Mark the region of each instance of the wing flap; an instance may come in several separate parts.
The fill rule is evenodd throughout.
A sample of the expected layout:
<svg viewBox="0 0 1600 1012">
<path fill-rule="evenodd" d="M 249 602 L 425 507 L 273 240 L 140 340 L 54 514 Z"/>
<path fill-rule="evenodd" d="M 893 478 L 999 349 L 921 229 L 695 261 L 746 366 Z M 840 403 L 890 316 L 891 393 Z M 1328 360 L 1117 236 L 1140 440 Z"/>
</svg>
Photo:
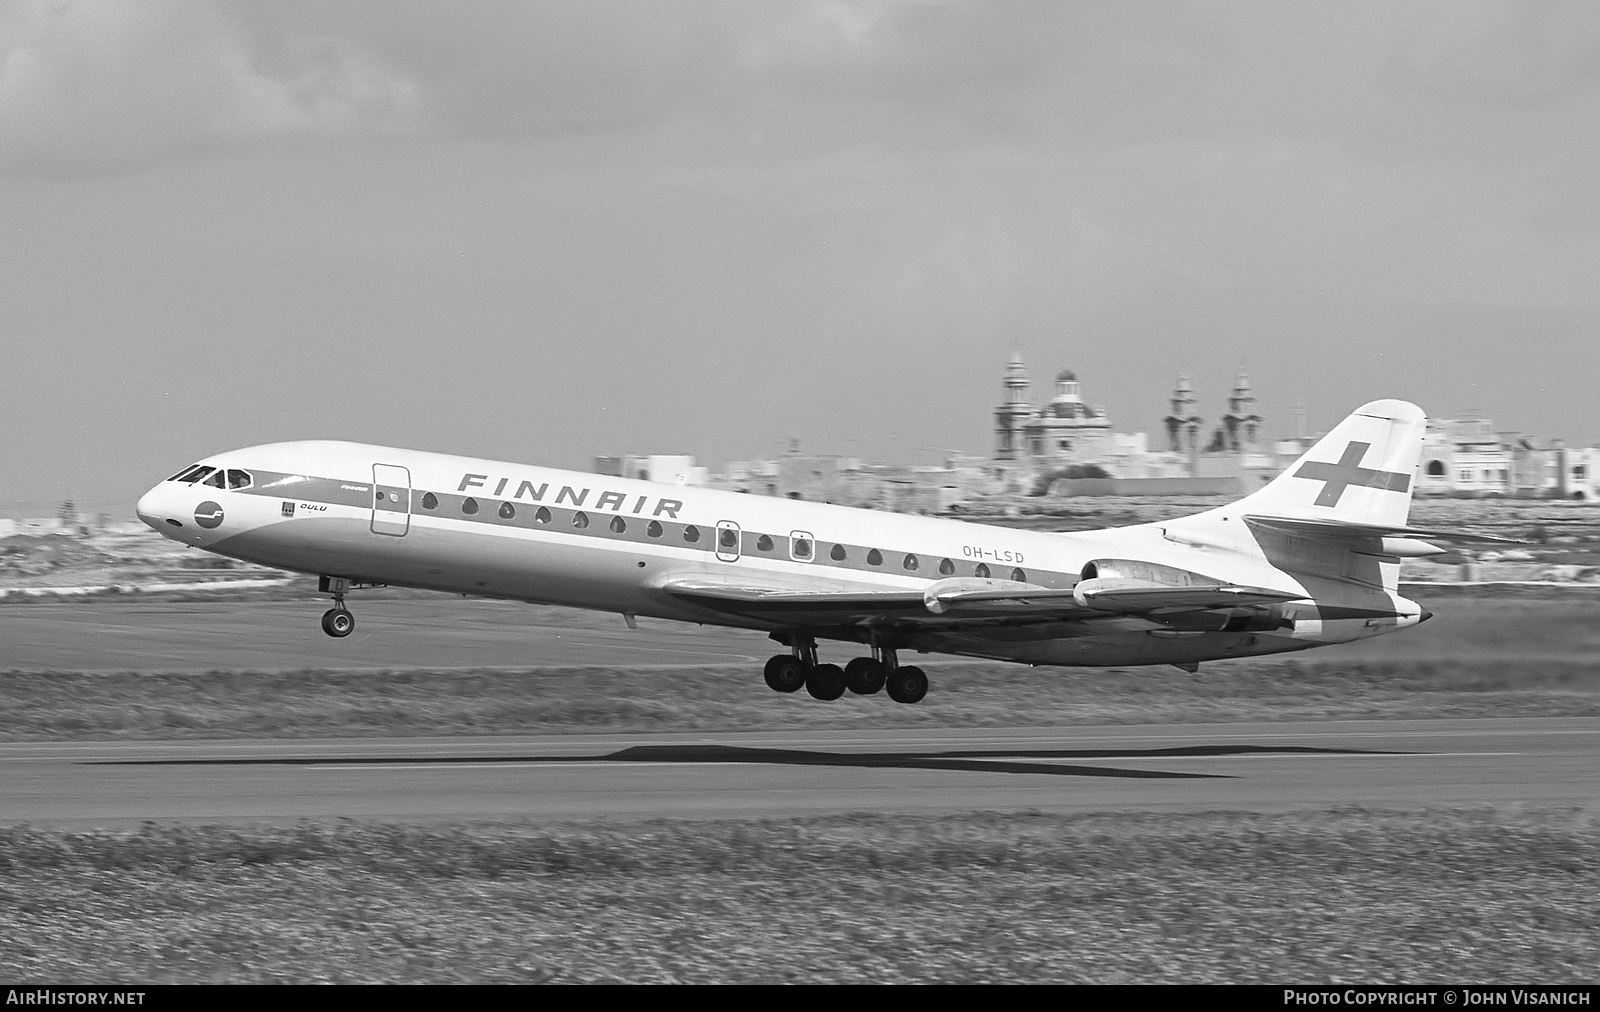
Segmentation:
<svg viewBox="0 0 1600 1012">
<path fill-rule="evenodd" d="M 815 592 L 750 584 L 711 583 L 687 579 L 668 581 L 660 589 L 675 598 L 723 613 L 797 627 L 873 625 L 930 626 L 993 623 L 1050 623 L 1117 616 L 1146 616 L 1158 621 L 1175 614 L 1265 605 L 1304 599 L 1304 594 L 1257 587 L 1223 584 L 1212 586 L 1168 586 L 1141 580 L 1106 578 L 1082 581 L 1073 589 L 1052 589 L 1000 581 L 960 580 L 940 581 L 921 591 Z"/>
<path fill-rule="evenodd" d="M 921 626 L 1002 621 L 1055 622 L 1097 614 L 1076 601 L 1071 590 L 1053 590 L 1002 581 L 960 580 L 942 581 L 922 590 L 888 590 L 872 592 L 815 592 L 750 584 L 728 584 L 683 579 L 666 582 L 660 589 L 673 597 L 721 612 L 798 626 L 898 625 Z"/>
<path fill-rule="evenodd" d="M 915 591 L 898 591 L 841 593 L 813 592 L 748 584 L 703 583 L 687 580 L 666 582 L 660 589 L 675 598 L 746 615 L 780 615 L 802 611 L 828 611 L 844 616 L 906 611 L 926 611 L 923 593 Z"/>
</svg>

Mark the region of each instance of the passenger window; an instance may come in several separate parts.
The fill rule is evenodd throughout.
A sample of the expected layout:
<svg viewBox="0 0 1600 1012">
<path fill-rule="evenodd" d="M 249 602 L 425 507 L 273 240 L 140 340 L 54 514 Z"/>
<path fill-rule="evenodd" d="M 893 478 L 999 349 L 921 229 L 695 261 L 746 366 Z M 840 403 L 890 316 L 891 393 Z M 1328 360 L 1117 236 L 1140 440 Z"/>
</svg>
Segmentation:
<svg viewBox="0 0 1600 1012">
<path fill-rule="evenodd" d="M 224 472 L 221 470 L 217 470 L 202 482 L 203 485 L 219 488 L 224 488 Z"/>
<path fill-rule="evenodd" d="M 813 540 L 807 532 L 795 531 L 790 534 L 790 552 L 792 559 L 808 562 L 813 558 Z"/>
<path fill-rule="evenodd" d="M 475 498 L 469 497 L 464 499 L 461 506 L 462 514 L 473 515 L 479 511 L 479 504 Z"/>
<path fill-rule="evenodd" d="M 242 489 L 250 487 L 253 484 L 251 476 L 245 471 L 237 469 L 228 469 L 227 474 L 227 487 L 230 489 Z"/>
<path fill-rule="evenodd" d="M 534 518 L 536 523 L 543 524 L 549 524 L 552 520 L 551 512 L 546 507 L 540 506 L 536 512 Z"/>
<path fill-rule="evenodd" d="M 612 532 L 619 534 L 625 533 L 626 529 L 626 522 L 621 516 L 611 518 L 609 526 Z"/>
<path fill-rule="evenodd" d="M 580 511 L 574 514 L 572 522 L 573 528 L 582 529 L 589 527 L 589 519 L 586 513 Z"/>
<path fill-rule="evenodd" d="M 509 520 L 514 518 L 516 514 L 515 506 L 510 502 L 503 502 L 498 511 L 499 518 Z"/>
<path fill-rule="evenodd" d="M 769 552 L 773 550 L 774 546 L 774 541 L 770 536 L 763 534 L 759 536 L 756 544 L 757 550 L 764 552 Z"/>
<path fill-rule="evenodd" d="M 728 528 L 722 528 L 719 534 L 719 540 L 721 545 L 725 548 L 732 548 L 737 546 L 738 542 L 738 534 L 734 529 Z"/>
<path fill-rule="evenodd" d="M 830 558 L 836 561 L 844 561 L 847 557 L 847 552 L 845 548 L 842 544 L 835 544 L 830 551 Z"/>
<path fill-rule="evenodd" d="M 1018 582 L 1027 582 L 1026 574 L 1021 568 L 1014 568 L 1011 574 L 1011 580 Z"/>
<path fill-rule="evenodd" d="M 693 525 L 689 525 L 684 529 L 683 536 L 684 540 L 689 543 L 696 543 L 700 538 L 700 533 L 697 527 Z"/>
<path fill-rule="evenodd" d="M 949 576 L 955 574 L 955 565 L 949 558 L 945 558 L 940 561 L 939 569 L 940 575 Z"/>
<path fill-rule="evenodd" d="M 431 492 L 427 492 L 422 496 L 421 503 L 423 507 L 428 510 L 435 510 L 438 506 L 438 500 L 436 495 Z"/>
<path fill-rule="evenodd" d="M 903 568 L 909 571 L 916 571 L 919 567 L 919 560 L 915 554 L 907 554 L 903 561 Z"/>
<path fill-rule="evenodd" d="M 981 579 L 986 579 L 990 577 L 990 571 L 986 564 L 980 563 L 975 567 L 974 576 Z"/>
<path fill-rule="evenodd" d="M 659 521 L 652 520 L 647 527 L 647 536 L 654 538 L 660 538 L 663 534 L 663 528 Z"/>
<path fill-rule="evenodd" d="M 870 550 L 867 555 L 867 561 L 869 565 L 876 566 L 881 565 L 883 560 L 881 552 L 875 548 Z"/>
</svg>

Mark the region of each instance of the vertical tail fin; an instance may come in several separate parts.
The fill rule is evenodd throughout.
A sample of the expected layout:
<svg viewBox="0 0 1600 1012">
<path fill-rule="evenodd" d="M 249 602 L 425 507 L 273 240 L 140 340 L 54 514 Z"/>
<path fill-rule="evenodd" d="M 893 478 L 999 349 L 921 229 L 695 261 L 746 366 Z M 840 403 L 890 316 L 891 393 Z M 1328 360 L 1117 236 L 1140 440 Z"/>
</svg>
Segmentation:
<svg viewBox="0 0 1600 1012">
<path fill-rule="evenodd" d="M 1356 409 L 1273 481 L 1228 509 L 1241 513 L 1403 527 L 1407 520 L 1421 456 L 1427 418 L 1415 404 L 1397 400 L 1377 400 Z"/>
</svg>

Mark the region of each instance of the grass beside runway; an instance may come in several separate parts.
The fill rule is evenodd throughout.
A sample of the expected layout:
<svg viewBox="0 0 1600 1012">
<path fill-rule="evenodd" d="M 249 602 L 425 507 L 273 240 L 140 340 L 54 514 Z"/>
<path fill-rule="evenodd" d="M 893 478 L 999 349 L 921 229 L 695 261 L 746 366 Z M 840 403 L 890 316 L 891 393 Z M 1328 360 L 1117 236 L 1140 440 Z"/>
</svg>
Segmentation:
<svg viewBox="0 0 1600 1012">
<path fill-rule="evenodd" d="M 117 833 L 0 829 L 0 960 L 18 980 L 92 979 L 104 983 L 308 981 L 1055 982 L 1579 982 L 1600 975 L 1600 832 L 1591 815 L 1569 811 L 1382 811 L 1344 809 L 1294 814 L 846 816 L 759 822 L 659 822 L 627 826 L 487 824 L 427 827 L 355 822 L 258 829 L 169 826 Z"/>
<path fill-rule="evenodd" d="M 1216 665 L 1193 676 L 1171 668 L 1035 669 L 1003 664 L 951 663 L 931 668 L 933 691 L 917 706 L 896 705 L 883 694 L 822 703 L 802 692 L 779 696 L 743 666 L 645 672 L 598 668 L 458 671 L 126 673 L 0 672 L 0 741 L 123 739 L 415 736 L 1005 726 L 1292 720 L 1600 715 L 1600 660 L 1569 658 L 1359 662 L 1307 659 L 1242 661 Z"/>
</svg>

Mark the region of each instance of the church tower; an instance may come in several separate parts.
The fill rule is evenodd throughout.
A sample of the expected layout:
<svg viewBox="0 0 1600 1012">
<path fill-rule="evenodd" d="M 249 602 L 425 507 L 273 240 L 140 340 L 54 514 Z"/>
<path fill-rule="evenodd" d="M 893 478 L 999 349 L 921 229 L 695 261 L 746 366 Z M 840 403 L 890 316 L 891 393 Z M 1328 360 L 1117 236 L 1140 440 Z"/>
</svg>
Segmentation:
<svg viewBox="0 0 1600 1012">
<path fill-rule="evenodd" d="M 1020 352 L 1013 351 L 1003 381 L 1003 400 L 995 412 L 996 444 L 996 459 L 1002 461 L 1016 460 L 1025 455 L 1023 429 L 1025 424 L 1035 411 L 1028 399 L 1029 379 Z"/>
<path fill-rule="evenodd" d="M 1203 421 L 1197 409 L 1198 402 L 1188 376 L 1179 376 L 1170 402 L 1171 408 L 1169 415 L 1164 419 L 1172 451 L 1192 453 L 1198 451 L 1198 433 Z"/>
<path fill-rule="evenodd" d="M 1226 434 L 1226 448 L 1233 451 L 1252 450 L 1258 448 L 1258 432 L 1262 418 L 1254 410 L 1255 400 L 1247 375 L 1241 370 L 1236 380 L 1232 393 L 1229 398 L 1229 410 L 1222 420 Z"/>
</svg>

